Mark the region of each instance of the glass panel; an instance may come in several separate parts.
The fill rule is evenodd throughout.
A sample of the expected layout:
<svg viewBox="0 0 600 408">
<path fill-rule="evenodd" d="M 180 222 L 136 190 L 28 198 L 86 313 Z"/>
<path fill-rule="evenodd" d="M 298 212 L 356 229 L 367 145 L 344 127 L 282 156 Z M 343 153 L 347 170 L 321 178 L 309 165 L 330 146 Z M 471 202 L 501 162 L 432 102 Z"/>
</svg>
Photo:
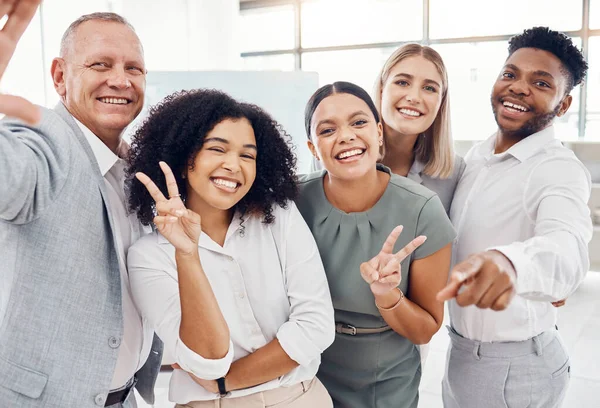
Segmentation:
<svg viewBox="0 0 600 408">
<path fill-rule="evenodd" d="M 589 69 L 587 77 L 587 112 L 585 136 L 586 140 L 600 141 L 600 37 L 591 37 L 589 41 Z"/>
<path fill-rule="evenodd" d="M 362 87 L 370 93 L 373 87 L 375 79 L 383 64 L 395 48 L 376 48 L 372 49 L 349 50 L 306 53 L 302 55 L 302 71 L 316 71 L 319 75 L 319 82 L 320 86 L 337 81 L 347 81 L 352 82 Z"/>
<path fill-rule="evenodd" d="M 466 43 L 437 45 L 433 46 L 441 55 L 447 68 L 449 79 L 449 93 L 451 105 L 451 118 L 453 138 L 457 140 L 481 140 L 486 138 L 494 132 L 496 127 L 490 104 L 490 95 L 494 83 L 507 55 L 506 42 Z"/>
<path fill-rule="evenodd" d="M 590 22 L 589 24 L 591 29 L 600 29 L 600 0 L 590 0 Z"/>
<path fill-rule="evenodd" d="M 261 51 L 288 49 L 294 49 L 294 5 L 287 5 L 285 6 L 249 9 L 241 11 L 240 16 L 240 39 L 242 52 Z"/>
<path fill-rule="evenodd" d="M 422 39 L 422 0 L 322 0 L 317 2 L 309 2 L 301 4 L 302 38 L 302 46 L 306 48 L 315 47 L 340 45 L 363 44 L 383 42 L 416 41 Z M 403 16 L 412 16 L 404 19 Z"/>
<path fill-rule="evenodd" d="M 252 56 L 242 58 L 242 65 L 241 69 L 251 71 L 264 71 L 268 70 L 289 71 L 293 71 L 295 68 L 295 59 L 293 54 L 283 54 L 279 55 Z"/>
<path fill-rule="evenodd" d="M 567 7 L 564 0 L 529 0 L 519 2 L 518 8 L 510 7 L 508 3 L 499 3 L 492 5 L 487 1 L 475 0 L 430 0 L 430 38 L 450 38 L 508 34 L 518 33 L 527 28 L 543 25 L 551 27 L 556 30 L 565 31 L 580 30 L 582 20 L 582 1 L 571 1 Z"/>
<path fill-rule="evenodd" d="M 39 10 L 18 43 L 17 48 L 7 68 L 0 84 L 0 92 L 16 95 L 26 98 L 36 104 L 45 105 L 44 77 L 45 73 L 42 61 L 41 31 L 40 24 L 40 17 Z M 49 64 L 47 68 L 49 71 Z"/>
<path fill-rule="evenodd" d="M 186 0 L 169 0 L 169 7 L 151 7 L 148 0 L 121 0 L 121 5 L 118 12 L 127 18 L 134 27 L 144 47 L 144 53 L 146 68 L 150 71 L 184 71 L 190 69 L 192 60 L 198 52 L 192 45 L 190 39 L 194 37 L 195 26 L 190 25 L 190 14 L 194 12 Z M 156 22 L 160 20 L 160 27 L 158 30 Z M 205 50 L 204 46 L 200 44 L 200 49 Z M 157 4 L 157 0 L 151 2 Z"/>
</svg>

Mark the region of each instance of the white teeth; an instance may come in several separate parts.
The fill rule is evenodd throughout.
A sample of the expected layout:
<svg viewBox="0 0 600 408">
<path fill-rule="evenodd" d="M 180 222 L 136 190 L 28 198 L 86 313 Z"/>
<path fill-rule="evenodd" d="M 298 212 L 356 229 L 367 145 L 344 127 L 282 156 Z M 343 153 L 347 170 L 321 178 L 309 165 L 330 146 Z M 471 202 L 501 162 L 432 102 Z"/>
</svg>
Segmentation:
<svg viewBox="0 0 600 408">
<path fill-rule="evenodd" d="M 222 185 L 222 186 L 234 189 L 237 187 L 237 183 L 227 180 L 216 178 L 217 179 L 213 179 L 213 181 L 215 184 Z"/>
<path fill-rule="evenodd" d="M 421 114 L 420 112 L 404 108 L 400 109 L 399 111 L 402 113 L 410 116 L 417 117 L 421 116 Z"/>
<path fill-rule="evenodd" d="M 503 106 L 510 108 L 511 108 L 514 110 L 523 111 L 521 112 L 526 112 L 529 110 L 523 106 L 519 105 L 507 101 L 503 101 Z"/>
<path fill-rule="evenodd" d="M 340 154 L 338 156 L 339 159 L 343 159 L 349 157 L 357 155 L 362 154 L 363 151 L 360 149 L 355 149 L 353 150 L 347 151 Z"/>
<path fill-rule="evenodd" d="M 121 98 L 100 98 L 100 101 L 104 103 L 111 104 L 123 104 L 123 105 L 128 103 L 127 99 Z"/>
</svg>

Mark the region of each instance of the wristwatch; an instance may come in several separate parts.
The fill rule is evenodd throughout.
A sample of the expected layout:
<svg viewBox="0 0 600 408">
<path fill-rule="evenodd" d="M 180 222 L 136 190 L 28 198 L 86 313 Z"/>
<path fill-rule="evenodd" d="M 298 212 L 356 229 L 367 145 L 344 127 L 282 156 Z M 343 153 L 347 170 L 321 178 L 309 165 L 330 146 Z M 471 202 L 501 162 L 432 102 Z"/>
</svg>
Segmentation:
<svg viewBox="0 0 600 408">
<path fill-rule="evenodd" d="M 221 398 L 227 397 L 230 393 L 226 390 L 225 381 L 225 377 L 221 377 L 221 378 L 216 379 L 219 391 L 219 394 Z"/>
</svg>

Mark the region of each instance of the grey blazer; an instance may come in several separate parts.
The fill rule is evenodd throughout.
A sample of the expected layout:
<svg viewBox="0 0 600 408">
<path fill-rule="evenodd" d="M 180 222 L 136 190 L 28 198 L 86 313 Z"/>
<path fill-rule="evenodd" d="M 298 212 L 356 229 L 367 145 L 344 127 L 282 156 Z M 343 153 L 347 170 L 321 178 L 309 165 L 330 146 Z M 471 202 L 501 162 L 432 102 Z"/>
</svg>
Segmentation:
<svg viewBox="0 0 600 408">
<path fill-rule="evenodd" d="M 9 119 L 0 123 L 0 407 L 103 407 L 112 378 L 122 334 L 121 282 L 111 218 L 103 179 L 92 151 L 84 136 L 64 106 L 60 104 L 53 110 L 43 109 L 41 124 L 34 128 Z M 137 389 L 147 402 L 154 403 L 153 389 L 160 365 L 163 344 L 155 337 L 149 359 L 138 373 Z"/>
<path fill-rule="evenodd" d="M 446 179 L 434 178 L 422 173 L 425 166 L 422 162 L 415 160 L 407 176 L 410 179 L 418 183 L 423 185 L 438 195 L 448 215 L 450 214 L 450 210 L 455 190 L 459 181 L 463 174 L 466 166 L 464 159 L 460 155 L 455 155 L 455 162 L 453 174 Z"/>
</svg>

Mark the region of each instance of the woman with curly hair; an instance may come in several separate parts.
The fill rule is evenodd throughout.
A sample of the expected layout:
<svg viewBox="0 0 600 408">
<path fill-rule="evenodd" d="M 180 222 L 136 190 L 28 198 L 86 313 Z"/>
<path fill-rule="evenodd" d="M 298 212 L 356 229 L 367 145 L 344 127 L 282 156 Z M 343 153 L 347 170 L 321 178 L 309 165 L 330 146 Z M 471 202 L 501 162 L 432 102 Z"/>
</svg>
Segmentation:
<svg viewBox="0 0 600 408">
<path fill-rule="evenodd" d="M 170 382 L 170 399 L 182 407 L 327 407 L 332 405 L 330 397 L 315 375 L 320 364 L 320 355 L 334 340 L 333 310 L 322 263 L 314 239 L 293 201 L 296 195 L 295 160 L 285 133 L 273 119 L 257 106 L 238 102 L 222 92 L 211 90 L 195 90 L 173 94 L 151 109 L 149 116 L 135 134 L 130 155 L 130 176 L 135 175 L 140 182 L 130 181 L 130 207 L 145 225 L 155 225 L 155 232 L 139 240 L 129 251 L 128 263 L 133 295 L 141 314 L 155 329 L 165 346 L 165 359 L 176 367 Z"/>
</svg>

